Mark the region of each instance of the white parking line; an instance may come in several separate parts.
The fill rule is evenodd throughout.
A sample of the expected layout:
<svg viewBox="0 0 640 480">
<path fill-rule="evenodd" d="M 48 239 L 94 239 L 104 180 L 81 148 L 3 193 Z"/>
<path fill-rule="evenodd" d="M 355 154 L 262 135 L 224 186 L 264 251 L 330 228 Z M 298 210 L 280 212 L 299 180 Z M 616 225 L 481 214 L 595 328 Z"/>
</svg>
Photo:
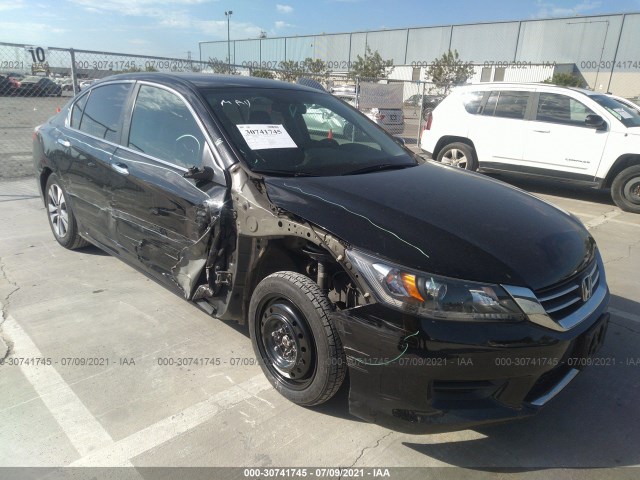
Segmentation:
<svg viewBox="0 0 640 480">
<path fill-rule="evenodd" d="M 235 385 L 154 424 L 116 442 L 112 438 L 91 413 L 53 366 L 43 365 L 20 365 L 21 370 L 81 457 L 69 466 L 88 467 L 132 467 L 131 459 L 180 435 L 211 419 L 216 415 L 248 399 L 255 398 L 275 408 L 269 401 L 256 396 L 261 392 L 272 388 L 262 373 Z M 29 336 L 12 317 L 8 316 L 2 327 L 4 332 L 14 345 L 12 356 L 28 358 L 45 358 Z"/>
<path fill-rule="evenodd" d="M 259 374 L 242 383 L 233 386 L 201 402 L 191 406 L 176 414 L 166 418 L 115 443 L 93 452 L 74 462 L 69 466 L 86 467 L 111 467 L 124 466 L 129 460 L 182 434 L 196 427 L 209 420 L 218 414 L 250 398 L 272 387 L 263 375 Z"/>
<path fill-rule="evenodd" d="M 90 412 L 52 365 L 29 365 L 21 364 L 20 368 L 52 415 L 81 457 L 85 456 L 92 451 L 114 443 L 112 438 Z M 13 343 L 13 350 L 12 355 L 19 358 L 43 358 L 44 356 L 28 335 L 10 315 L 1 326 L 6 335 Z"/>
<path fill-rule="evenodd" d="M 628 320 L 633 321 L 640 323 L 640 315 L 635 314 L 619 310 L 613 307 L 609 307 L 608 310 L 610 313 L 614 315 Z"/>
<path fill-rule="evenodd" d="M 593 228 L 605 223 L 618 216 L 623 212 L 617 209 L 616 210 L 612 210 L 605 213 L 595 218 L 584 223 L 587 229 Z"/>
</svg>

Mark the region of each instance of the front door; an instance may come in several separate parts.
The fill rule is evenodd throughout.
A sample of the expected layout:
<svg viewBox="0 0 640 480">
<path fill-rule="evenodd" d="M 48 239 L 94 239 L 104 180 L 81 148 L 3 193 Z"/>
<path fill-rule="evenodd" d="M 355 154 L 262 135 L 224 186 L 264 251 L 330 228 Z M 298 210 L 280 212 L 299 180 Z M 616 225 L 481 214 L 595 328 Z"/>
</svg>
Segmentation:
<svg viewBox="0 0 640 480">
<path fill-rule="evenodd" d="M 593 111 L 581 102 L 567 95 L 541 92 L 538 99 L 535 120 L 529 123 L 524 160 L 527 166 L 546 170 L 553 175 L 560 177 L 590 178 L 595 177 L 608 137 L 608 131 L 585 126 L 586 115 L 596 115 Z"/>
<path fill-rule="evenodd" d="M 128 136 L 113 156 L 111 181 L 113 222 L 122 256 L 189 298 L 198 274 L 205 265 L 209 238 L 225 199 L 227 188 L 222 173 L 218 170 L 212 181 L 199 182 L 183 177 L 189 167 L 213 166 L 213 156 L 204 134 L 193 113 L 176 93 L 156 86 L 142 84 L 137 91 Z"/>
</svg>

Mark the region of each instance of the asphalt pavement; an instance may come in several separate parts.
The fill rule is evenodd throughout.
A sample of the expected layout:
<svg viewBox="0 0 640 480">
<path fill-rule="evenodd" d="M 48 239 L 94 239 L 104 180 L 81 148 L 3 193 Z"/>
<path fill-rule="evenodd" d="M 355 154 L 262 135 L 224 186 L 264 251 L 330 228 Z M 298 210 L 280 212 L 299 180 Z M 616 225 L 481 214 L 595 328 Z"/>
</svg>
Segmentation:
<svg viewBox="0 0 640 480">
<path fill-rule="evenodd" d="M 583 471 L 576 478 L 631 478 L 638 470 L 607 470 L 640 465 L 640 347 L 640 216 L 621 212 L 603 192 L 529 182 L 516 184 L 576 214 L 586 224 L 602 249 L 610 291 L 612 320 L 598 364 L 587 368 L 536 417 L 514 423 L 434 435 L 409 436 L 361 421 L 348 414 L 346 386 L 328 404 L 315 408 L 302 408 L 285 400 L 268 384 L 255 361 L 247 329 L 230 322 L 219 321 L 121 262 L 93 247 L 73 252 L 61 248 L 52 237 L 33 177 L 14 180 L 0 180 L 0 301 L 2 305 L 0 387 L 0 466 L 120 466 L 387 467 L 404 466 L 433 468 L 420 471 L 419 478 L 445 478 L 453 466 L 466 469 L 463 478 L 474 472 L 492 478 L 504 468 L 518 468 L 517 478 L 551 478 L 563 468 L 606 469 Z M 183 359 L 215 359 L 205 364 L 195 364 Z"/>
</svg>

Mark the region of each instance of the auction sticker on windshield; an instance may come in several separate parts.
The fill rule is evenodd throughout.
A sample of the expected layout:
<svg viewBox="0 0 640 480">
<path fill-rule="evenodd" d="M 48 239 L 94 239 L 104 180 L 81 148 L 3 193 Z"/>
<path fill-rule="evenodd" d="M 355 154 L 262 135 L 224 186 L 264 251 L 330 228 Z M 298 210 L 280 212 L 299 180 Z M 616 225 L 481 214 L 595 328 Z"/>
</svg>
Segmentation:
<svg viewBox="0 0 640 480">
<path fill-rule="evenodd" d="M 237 127 L 242 135 L 248 146 L 253 150 L 287 148 L 297 148 L 297 146 L 288 133 L 282 125 L 254 124 L 239 124 Z"/>
</svg>

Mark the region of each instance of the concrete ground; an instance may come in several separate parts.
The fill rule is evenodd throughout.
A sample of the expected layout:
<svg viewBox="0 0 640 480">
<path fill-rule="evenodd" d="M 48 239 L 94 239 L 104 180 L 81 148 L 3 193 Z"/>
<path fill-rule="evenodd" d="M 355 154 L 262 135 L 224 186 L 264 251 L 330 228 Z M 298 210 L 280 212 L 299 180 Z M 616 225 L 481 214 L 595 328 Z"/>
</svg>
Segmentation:
<svg viewBox="0 0 640 480">
<path fill-rule="evenodd" d="M 415 436 L 393 432 L 349 416 L 346 387 L 333 400 L 318 408 L 301 408 L 285 400 L 266 382 L 255 360 L 246 328 L 216 320 L 118 260 L 94 248 L 72 252 L 59 247 L 52 236 L 33 178 L 0 181 L 0 299 L 2 310 L 0 357 L 7 355 L 0 369 L 0 466 L 251 466 L 464 467 L 468 473 L 488 474 L 490 479 L 503 468 L 518 468 L 521 478 L 547 478 L 549 469 L 630 467 L 640 465 L 640 348 L 640 216 L 621 212 L 604 193 L 528 182 L 519 185 L 579 216 L 596 238 L 604 256 L 611 297 L 612 322 L 600 357 L 609 364 L 589 367 L 537 416 L 520 422 L 443 434 Z M 629 469 L 599 470 L 578 474 L 582 478 L 629 476 Z M 420 470 L 416 478 L 448 478 L 451 469 Z M 175 365 L 183 358 L 210 358 L 209 365 Z"/>
</svg>

